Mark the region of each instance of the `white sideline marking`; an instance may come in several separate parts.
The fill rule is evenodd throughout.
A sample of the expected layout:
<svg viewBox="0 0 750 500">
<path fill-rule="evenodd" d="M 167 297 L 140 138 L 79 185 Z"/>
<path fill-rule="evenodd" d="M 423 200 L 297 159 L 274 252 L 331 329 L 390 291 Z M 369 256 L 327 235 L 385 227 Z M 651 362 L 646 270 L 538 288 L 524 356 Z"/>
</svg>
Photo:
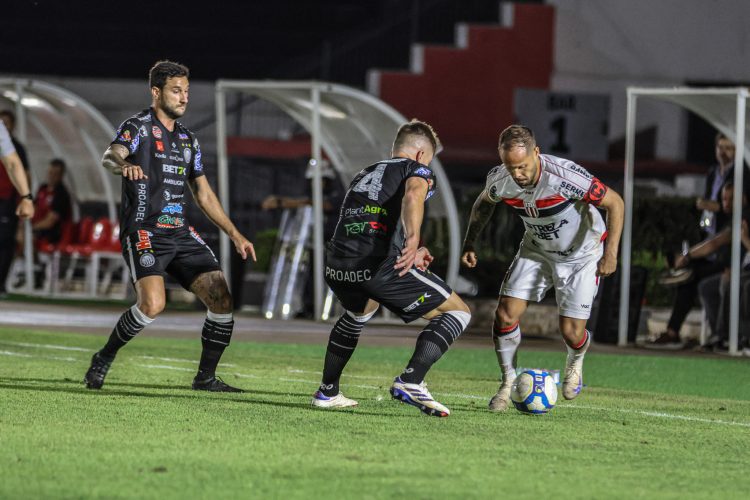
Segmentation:
<svg viewBox="0 0 750 500">
<path fill-rule="evenodd" d="M 29 354 L 3 350 L 4 351 L 0 351 L 0 355 L 15 356 L 19 357 L 44 359 L 62 361 L 67 361 L 71 362 L 74 361 L 78 361 L 78 359 L 69 357 L 49 356 L 38 356 Z"/>
<path fill-rule="evenodd" d="M 567 404 L 561 407 L 585 409 L 604 411 L 615 411 L 623 413 L 627 413 L 659 418 L 673 419 L 706 423 L 728 425 L 732 425 L 746 427 L 750 427 L 750 423 L 742 422 L 719 420 L 721 419 L 711 419 L 659 412 L 643 410 L 636 410 L 621 408 L 607 408 L 584 405 L 571 404 Z"/>
<path fill-rule="evenodd" d="M 575 404 L 564 404 L 559 408 L 569 408 L 602 411 L 613 411 L 650 417 L 673 419 L 694 422 L 745 427 L 750 428 L 750 423 L 712 419 L 644 410 L 635 410 L 623 408 L 608 408 Z M 296 383 L 317 384 L 317 380 L 279 377 L 263 377 L 251 374 L 236 373 L 232 374 L 241 378 L 248 378 L 264 380 L 273 380 Z M 36 347 L 89 352 L 93 350 L 81 348 L 47 344 L 24 343 L 5 341 L 0 341 L 0 344 L 7 344 L 25 347 Z M 1 350 L 0 355 L 68 361 L 82 361 L 75 358 L 68 357 L 42 356 L 11 351 Z M 154 364 L 138 364 L 137 366 L 146 368 L 193 372 L 194 368 L 188 368 Z M 486 399 L 486 397 L 477 395 L 435 392 L 436 395 L 468 399 Z M 193 361 L 175 358 L 166 358 L 146 356 L 137 356 L 141 358 L 180 362 Z M 343 384 L 349 387 L 376 390 L 381 390 L 379 386 L 352 384 Z M 319 375 L 317 372 L 292 369 L 287 370 L 292 373 L 314 374 Z M 350 378 L 377 379 L 380 377 L 356 376 L 346 376 Z M 383 399 L 376 399 L 377 402 Z"/>
<path fill-rule="evenodd" d="M 0 344 L 4 344 L 22 347 L 27 347 L 42 348 L 64 350 L 72 351 L 91 352 L 95 352 L 91 349 L 90 349 L 50 344 L 44 344 L 28 343 L 16 342 L 1 340 Z"/>
</svg>

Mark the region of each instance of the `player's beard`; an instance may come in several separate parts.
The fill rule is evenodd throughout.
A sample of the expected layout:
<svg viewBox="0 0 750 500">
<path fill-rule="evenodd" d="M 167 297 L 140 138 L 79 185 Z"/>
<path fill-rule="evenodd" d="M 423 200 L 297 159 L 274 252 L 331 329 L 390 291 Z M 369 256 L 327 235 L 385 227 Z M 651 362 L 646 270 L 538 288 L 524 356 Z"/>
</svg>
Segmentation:
<svg viewBox="0 0 750 500">
<path fill-rule="evenodd" d="M 184 109 L 178 109 L 175 105 L 174 107 L 170 106 L 167 102 L 163 101 L 161 103 L 161 107 L 164 113 L 171 119 L 177 119 L 184 115 Z"/>
</svg>

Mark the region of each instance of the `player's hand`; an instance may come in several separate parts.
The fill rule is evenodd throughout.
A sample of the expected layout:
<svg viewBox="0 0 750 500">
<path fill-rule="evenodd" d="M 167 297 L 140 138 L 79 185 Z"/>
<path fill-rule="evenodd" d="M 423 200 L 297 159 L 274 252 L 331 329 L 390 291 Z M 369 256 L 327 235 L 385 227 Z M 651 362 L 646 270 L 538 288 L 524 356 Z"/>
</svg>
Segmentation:
<svg viewBox="0 0 750 500">
<path fill-rule="evenodd" d="M 32 200 L 25 198 L 18 205 L 15 213 L 19 218 L 24 219 L 29 219 L 34 216 L 35 208 Z"/>
<path fill-rule="evenodd" d="M 426 271 L 426 270 L 434 259 L 434 256 L 432 256 L 427 247 L 420 247 L 417 251 L 414 263 L 414 266 L 418 269 L 422 271 Z"/>
<path fill-rule="evenodd" d="M 596 275 L 601 277 L 605 277 L 610 275 L 614 273 L 616 269 L 617 265 L 617 257 L 606 254 L 599 260 L 597 266 L 597 270 Z"/>
<path fill-rule="evenodd" d="M 397 260 L 393 268 L 397 270 L 402 269 L 398 276 L 404 276 L 411 268 L 414 265 L 418 249 L 418 240 L 411 238 L 407 238 L 405 245 L 401 252 L 401 256 Z"/>
<path fill-rule="evenodd" d="M 478 259 L 476 254 L 473 250 L 469 250 L 464 252 L 461 258 L 461 262 L 465 267 L 470 268 L 474 268 L 477 264 Z"/>
<path fill-rule="evenodd" d="M 268 195 L 261 203 L 261 210 L 269 210 L 279 208 L 281 203 L 279 198 L 275 195 Z"/>
<path fill-rule="evenodd" d="M 122 167 L 121 175 L 125 178 L 130 180 L 134 180 L 149 179 L 143 172 L 142 168 L 137 165 L 127 164 Z"/>
<path fill-rule="evenodd" d="M 251 256 L 253 261 L 257 262 L 256 254 L 255 253 L 253 244 L 242 235 L 238 234 L 238 235 L 231 238 L 235 246 L 237 253 L 240 254 L 243 260 L 246 260 L 249 254 Z"/>
<path fill-rule="evenodd" d="M 678 255 L 675 257 L 674 264 L 675 269 L 679 269 L 687 266 L 690 260 L 690 258 L 686 255 Z"/>
</svg>

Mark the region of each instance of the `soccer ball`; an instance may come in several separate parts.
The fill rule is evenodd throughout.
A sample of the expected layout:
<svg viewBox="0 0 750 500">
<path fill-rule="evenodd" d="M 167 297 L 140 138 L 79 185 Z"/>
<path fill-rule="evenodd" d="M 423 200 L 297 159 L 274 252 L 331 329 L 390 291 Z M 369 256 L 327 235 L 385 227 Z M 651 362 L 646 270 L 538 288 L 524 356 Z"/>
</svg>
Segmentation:
<svg viewBox="0 0 750 500">
<path fill-rule="evenodd" d="M 558 394 L 556 385 L 553 379 L 549 372 L 538 370 L 526 370 L 517 376 L 511 388 L 511 399 L 516 409 L 524 413 L 535 414 L 543 414 L 548 412 L 555 406 Z"/>
</svg>

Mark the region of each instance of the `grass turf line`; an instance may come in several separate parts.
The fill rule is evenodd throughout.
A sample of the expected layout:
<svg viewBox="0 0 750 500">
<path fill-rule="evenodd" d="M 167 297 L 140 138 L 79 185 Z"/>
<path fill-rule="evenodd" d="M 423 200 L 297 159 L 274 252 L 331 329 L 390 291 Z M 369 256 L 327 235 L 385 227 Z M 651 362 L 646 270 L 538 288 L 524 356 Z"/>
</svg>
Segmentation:
<svg viewBox="0 0 750 500">
<path fill-rule="evenodd" d="M 92 352 L 104 342 L 101 337 L 0 328 L 0 498 L 39 497 L 91 498 L 282 497 L 392 498 L 397 497 L 532 497 L 661 498 L 742 497 L 750 487 L 746 466 L 750 459 L 750 389 L 747 360 L 591 354 L 585 362 L 585 391 L 574 402 L 561 402 L 548 416 L 530 417 L 511 410 L 502 415 L 486 412 L 486 402 L 497 388 L 495 355 L 491 350 L 454 349 L 430 372 L 427 381 L 434 396 L 453 410 L 448 420 L 422 416 L 416 409 L 391 401 L 386 390 L 410 356 L 407 348 L 359 348 L 342 380 L 342 391 L 361 402 L 357 409 L 339 411 L 311 410 L 308 401 L 318 382 L 325 346 L 234 342 L 226 353 L 221 373 L 228 382 L 249 390 L 244 394 L 206 394 L 188 390 L 200 352 L 200 341 L 139 337 L 120 353 L 101 392 L 87 391 L 80 382 Z M 563 368 L 564 352 L 523 352 L 519 361 L 524 366 Z"/>
</svg>

